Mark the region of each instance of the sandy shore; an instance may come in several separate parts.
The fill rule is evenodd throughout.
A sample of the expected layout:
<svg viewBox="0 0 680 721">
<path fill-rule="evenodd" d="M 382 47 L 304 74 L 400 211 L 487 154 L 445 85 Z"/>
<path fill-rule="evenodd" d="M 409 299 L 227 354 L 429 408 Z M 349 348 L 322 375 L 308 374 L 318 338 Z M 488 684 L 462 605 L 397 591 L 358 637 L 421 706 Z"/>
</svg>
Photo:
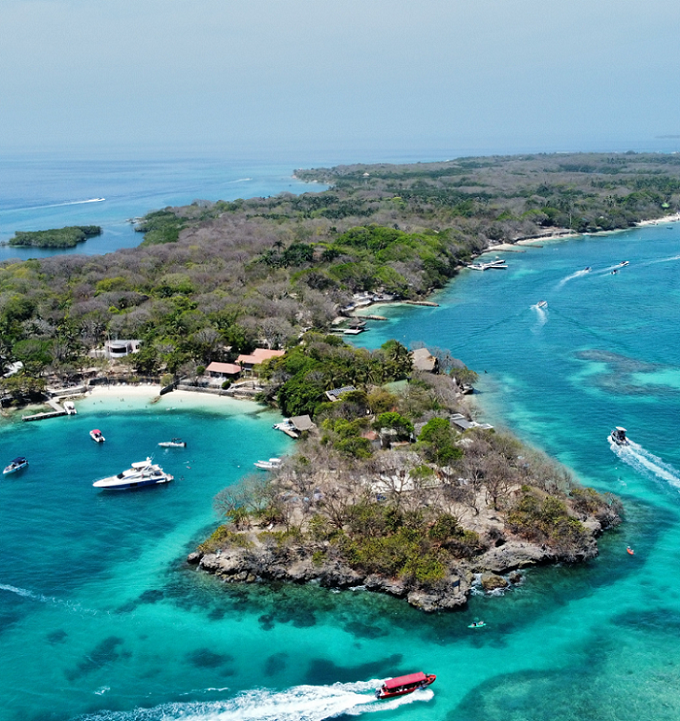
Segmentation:
<svg viewBox="0 0 680 721">
<path fill-rule="evenodd" d="M 130 385 L 102 385 L 92 386 L 84 397 L 75 401 L 77 412 L 86 412 L 101 404 L 105 405 L 107 410 L 130 410 L 153 409 L 163 413 L 180 410 L 201 410 L 230 415 L 250 414 L 269 411 L 266 407 L 254 401 L 235 399 L 231 397 L 183 390 L 176 390 L 161 396 L 159 394 L 160 386 L 148 384 Z"/>
</svg>

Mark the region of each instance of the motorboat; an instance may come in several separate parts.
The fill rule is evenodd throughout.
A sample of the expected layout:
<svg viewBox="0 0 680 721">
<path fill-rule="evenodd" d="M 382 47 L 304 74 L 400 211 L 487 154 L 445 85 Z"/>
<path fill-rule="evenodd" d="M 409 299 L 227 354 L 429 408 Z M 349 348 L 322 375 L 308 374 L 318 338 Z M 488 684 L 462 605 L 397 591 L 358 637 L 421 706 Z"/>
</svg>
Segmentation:
<svg viewBox="0 0 680 721">
<path fill-rule="evenodd" d="M 94 429 L 89 432 L 90 437 L 96 442 L 98 443 L 102 443 L 106 440 L 105 439 L 102 433 L 99 429 Z"/>
<path fill-rule="evenodd" d="M 180 447 L 185 448 L 187 445 L 187 443 L 178 438 L 174 438 L 170 441 L 159 442 L 159 447 L 170 448 L 178 448 Z"/>
<path fill-rule="evenodd" d="M 28 466 L 28 460 L 24 457 L 17 457 L 12 460 L 10 464 L 3 469 L 3 475 L 11 474 L 22 470 Z"/>
<path fill-rule="evenodd" d="M 467 268 L 474 270 L 480 271 L 484 271 L 490 269 L 507 269 L 508 267 L 504 259 L 499 259 L 484 263 L 478 263 L 468 264 Z"/>
<path fill-rule="evenodd" d="M 591 267 L 589 266 L 588 266 L 584 268 L 584 272 L 589 272 L 591 271 Z"/>
<path fill-rule="evenodd" d="M 620 446 L 629 445 L 630 442 L 626 435 L 626 429 L 622 427 L 617 427 L 610 433 L 610 439 L 615 443 Z"/>
<path fill-rule="evenodd" d="M 375 694 L 377 699 L 387 699 L 411 693 L 420 688 L 431 685 L 436 679 L 436 675 L 432 674 L 426 674 L 422 672 L 418 672 L 409 675 L 387 679 L 380 688 L 376 690 Z"/>
<path fill-rule="evenodd" d="M 547 301 L 543 300 L 537 303 L 537 308 L 538 308 L 542 309 L 547 308 L 548 304 Z"/>
<path fill-rule="evenodd" d="M 68 415 L 73 415 L 77 414 L 77 411 L 73 402 L 71 401 L 67 401 L 63 402 L 63 407 L 67 414 Z"/>
<path fill-rule="evenodd" d="M 93 487 L 105 490 L 126 490 L 162 484 L 170 482 L 174 480 L 173 476 L 163 471 L 159 465 L 152 462 L 151 458 L 147 457 L 146 461 L 136 462 L 132 463 L 130 468 L 123 471 L 116 475 L 101 479 L 93 483 Z"/>
<path fill-rule="evenodd" d="M 280 467 L 282 463 L 282 459 L 278 458 L 271 458 L 266 461 L 258 461 L 254 463 L 255 467 L 264 470 L 272 470 L 276 469 Z"/>
<path fill-rule="evenodd" d="M 629 261 L 623 261 L 618 264 L 619 267 L 624 267 L 629 265 Z"/>
</svg>

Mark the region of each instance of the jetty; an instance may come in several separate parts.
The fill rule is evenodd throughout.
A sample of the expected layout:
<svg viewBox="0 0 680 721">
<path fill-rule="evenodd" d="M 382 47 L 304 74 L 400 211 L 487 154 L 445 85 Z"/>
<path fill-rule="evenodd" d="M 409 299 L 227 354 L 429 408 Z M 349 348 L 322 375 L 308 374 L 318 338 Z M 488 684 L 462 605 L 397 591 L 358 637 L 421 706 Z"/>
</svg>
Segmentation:
<svg viewBox="0 0 680 721">
<path fill-rule="evenodd" d="M 431 307 L 439 307 L 439 304 L 435 302 L 427 301 L 405 300 L 401 303 L 412 305 Z"/>
<path fill-rule="evenodd" d="M 23 421 L 34 421 L 58 417 L 71 414 L 54 399 L 50 398 L 44 402 L 54 410 L 51 411 L 38 413 L 21 417 Z"/>
</svg>

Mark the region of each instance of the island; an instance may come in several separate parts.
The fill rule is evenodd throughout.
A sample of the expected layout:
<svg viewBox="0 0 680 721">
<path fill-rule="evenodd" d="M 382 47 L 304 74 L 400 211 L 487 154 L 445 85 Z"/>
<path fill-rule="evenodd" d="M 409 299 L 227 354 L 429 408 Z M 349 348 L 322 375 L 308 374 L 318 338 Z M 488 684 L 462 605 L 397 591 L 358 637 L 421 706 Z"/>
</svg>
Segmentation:
<svg viewBox="0 0 680 721">
<path fill-rule="evenodd" d="M 522 581 L 518 569 L 544 563 L 585 561 L 597 555 L 596 536 L 621 522 L 621 504 L 616 497 L 579 486 L 565 470 L 508 434 L 472 420 L 466 387 L 477 375 L 445 352 L 433 357 L 425 347 L 410 352 L 395 340 L 372 352 L 350 347 L 337 337 L 309 332 L 295 348 L 264 363 L 260 373 L 270 396 L 303 432 L 293 456 L 263 464 L 268 475 L 252 475 L 217 495 L 214 505 L 226 520 L 187 560 L 229 582 L 288 581 L 298 583 L 314 582 L 335 589 L 358 587 L 406 598 L 409 604 L 428 612 L 464 606 L 475 584 L 488 591 Z M 356 384 L 324 391 L 336 376 Z"/>
<path fill-rule="evenodd" d="M 102 234 L 102 227 L 94 225 L 86 226 L 69 226 L 58 229 L 54 229 L 38 231 L 18 231 L 8 242 L 9 246 L 61 249 L 72 248 L 89 238 L 98 236 Z"/>
<path fill-rule="evenodd" d="M 448 608 L 463 602 L 480 573 L 504 574 L 527 564 L 588 559 L 596 552 L 595 536 L 620 518 L 618 501 L 579 487 L 565 472 L 522 446 L 505 433 L 473 425 L 476 411 L 464 398 L 474 380 L 473 372 L 450 362 L 451 353 L 426 348 L 439 363 L 439 374 L 422 368 L 412 352 L 394 341 L 375 352 L 353 349 L 343 339 L 365 329 L 357 310 L 376 301 L 423 303 L 465 268 L 489 265 L 472 262 L 487 250 L 521 251 L 524 243 L 588 233 L 609 232 L 680 217 L 680 156 L 671 154 L 603 153 L 460 158 L 436 163 L 356 165 L 294 171 L 299 178 L 330 186 L 321 192 L 248 199 L 206 201 L 156 210 L 138 222 L 141 246 L 100 256 L 65 255 L 0 263 L 1 393 L 4 406 L 18 406 L 41 397 L 47 385 L 151 379 L 169 390 L 176 386 L 247 395 L 279 408 L 286 417 L 309 418 L 295 455 L 257 483 L 245 483 L 241 502 L 227 493 L 217 501 L 226 521 L 192 558 L 200 567 L 237 580 L 280 578 L 391 589 L 424 609 Z"/>
</svg>

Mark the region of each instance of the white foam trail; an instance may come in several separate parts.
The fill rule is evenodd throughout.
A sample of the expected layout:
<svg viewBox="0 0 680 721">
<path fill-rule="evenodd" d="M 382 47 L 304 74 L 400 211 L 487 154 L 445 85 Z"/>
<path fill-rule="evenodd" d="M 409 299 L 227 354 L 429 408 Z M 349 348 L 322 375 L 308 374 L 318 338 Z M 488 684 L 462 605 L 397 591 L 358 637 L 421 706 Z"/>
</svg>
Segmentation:
<svg viewBox="0 0 680 721">
<path fill-rule="evenodd" d="M 557 289 L 561 288 L 569 281 L 573 279 L 587 275 L 592 271 L 583 269 L 578 271 L 577 271 L 566 277 L 561 280 L 557 285 Z"/>
<path fill-rule="evenodd" d="M 612 451 L 623 461 L 639 472 L 665 481 L 676 488 L 680 489 L 680 472 L 671 465 L 666 463 L 661 459 L 648 451 L 638 444 L 629 440 L 628 446 L 621 446 L 613 442 L 610 437 L 609 441 Z"/>
<path fill-rule="evenodd" d="M 29 210 L 35 210 L 83 204 L 104 202 L 106 198 L 98 197 L 100 198 L 95 198 L 73 201 L 67 201 L 59 203 L 50 204 L 35 206 L 30 206 L 15 208 L 4 209 L 2 212 L 11 212 Z"/>
<path fill-rule="evenodd" d="M 540 329 L 548 320 L 548 316 L 546 310 L 537 304 L 530 306 L 537 314 L 537 325 Z"/>
<path fill-rule="evenodd" d="M 341 715 L 357 716 L 363 713 L 393 710 L 401 705 L 432 700 L 434 694 L 431 689 L 421 689 L 411 694 L 387 701 L 378 701 L 372 693 L 380 686 L 383 681 L 374 681 L 318 686 L 297 686 L 282 692 L 275 692 L 264 689 L 256 689 L 244 692 L 230 700 L 213 702 L 197 702 L 165 704 L 151 709 L 138 709 L 128 712 L 107 712 L 79 717 L 79 721 L 171 721 L 180 719 L 184 721 L 321 721 Z"/>
<path fill-rule="evenodd" d="M 252 181 L 252 178 L 248 177 L 246 178 L 242 178 L 230 181 L 228 181 L 228 184 L 232 184 L 244 182 Z"/>
<path fill-rule="evenodd" d="M 56 598 L 37 593 L 26 589 L 6 584 L 0 584 L 0 591 L 6 591 L 31 600 L 42 603 L 55 605 L 64 606 L 73 611 L 80 613 L 97 614 L 97 611 L 83 608 L 79 604 L 75 604 L 69 601 Z"/>
<path fill-rule="evenodd" d="M 680 255 L 675 255 L 669 257 L 653 260 L 646 263 L 643 265 L 650 265 L 660 263 L 664 263 L 669 262 L 676 261 L 680 260 Z"/>
</svg>

